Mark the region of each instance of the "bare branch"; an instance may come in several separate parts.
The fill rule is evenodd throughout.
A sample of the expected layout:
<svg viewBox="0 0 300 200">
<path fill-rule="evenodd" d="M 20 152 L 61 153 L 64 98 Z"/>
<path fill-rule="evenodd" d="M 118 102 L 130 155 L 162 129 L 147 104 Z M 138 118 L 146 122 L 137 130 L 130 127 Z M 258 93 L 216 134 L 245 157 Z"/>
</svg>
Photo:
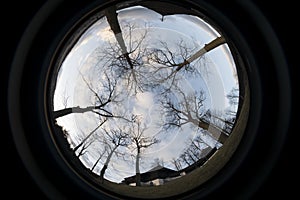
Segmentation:
<svg viewBox="0 0 300 200">
<path fill-rule="evenodd" d="M 166 121 L 163 127 L 167 130 L 168 129 L 173 127 L 177 127 L 177 128 L 189 123 L 194 125 L 196 128 L 200 128 L 209 132 L 213 138 L 223 144 L 229 135 L 226 131 L 220 128 L 215 124 L 211 123 L 205 119 L 205 111 L 203 103 L 205 97 L 203 92 L 186 94 L 180 88 L 176 86 L 176 90 L 181 98 L 179 102 L 175 104 L 171 100 L 171 96 L 170 98 L 167 94 L 161 102 L 164 110 L 166 114 Z"/>
<path fill-rule="evenodd" d="M 78 149 L 79 148 L 94 134 L 107 120 L 108 119 L 104 119 L 104 121 L 103 121 L 92 131 L 81 141 L 81 143 L 76 146 L 73 150 L 75 153 Z"/>
</svg>

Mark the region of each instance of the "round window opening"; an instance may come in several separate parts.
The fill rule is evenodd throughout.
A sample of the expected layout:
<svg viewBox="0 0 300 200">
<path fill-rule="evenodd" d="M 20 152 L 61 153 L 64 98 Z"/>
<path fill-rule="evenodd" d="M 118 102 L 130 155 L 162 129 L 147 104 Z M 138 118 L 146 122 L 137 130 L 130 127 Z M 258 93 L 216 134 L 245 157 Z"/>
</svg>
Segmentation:
<svg viewBox="0 0 300 200">
<path fill-rule="evenodd" d="M 172 196 L 182 194 L 200 186 L 216 174 L 226 164 L 237 147 L 244 132 L 248 114 L 249 97 L 246 76 L 240 76 L 244 71 L 242 63 L 236 57 L 237 53 L 229 43 L 226 35 L 210 20 L 201 13 L 178 6 L 165 3 L 142 2 L 137 4 L 123 3 L 99 10 L 85 20 L 77 30 L 70 32 L 68 38 L 59 49 L 57 59 L 52 66 L 53 72 L 50 78 L 49 97 L 47 102 L 53 139 L 59 151 L 72 170 L 96 189 L 108 191 L 119 195 L 140 198 L 155 198 Z"/>
</svg>

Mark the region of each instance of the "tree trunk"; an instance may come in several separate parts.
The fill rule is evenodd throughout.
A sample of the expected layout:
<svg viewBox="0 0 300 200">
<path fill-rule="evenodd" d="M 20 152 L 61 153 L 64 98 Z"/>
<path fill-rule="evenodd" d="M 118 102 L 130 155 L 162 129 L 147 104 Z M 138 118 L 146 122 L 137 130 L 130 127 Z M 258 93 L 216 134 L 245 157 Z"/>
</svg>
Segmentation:
<svg viewBox="0 0 300 200">
<path fill-rule="evenodd" d="M 128 53 L 126 45 L 124 41 L 124 40 L 119 22 L 117 16 L 116 8 L 117 7 L 113 6 L 106 9 L 105 14 L 107 18 L 107 20 L 109 24 L 122 51 L 122 53 L 125 57 L 131 69 L 133 69 L 133 65 Z"/>
<path fill-rule="evenodd" d="M 76 107 L 67 108 L 60 110 L 58 110 L 53 112 L 53 116 L 55 119 L 72 113 L 83 113 L 87 112 L 92 111 L 95 109 L 95 106 L 89 106 L 85 108 L 81 108 L 78 106 Z"/>
<path fill-rule="evenodd" d="M 200 57 L 206 53 L 223 44 L 226 42 L 224 37 L 222 36 L 215 39 L 209 43 L 207 44 L 193 55 L 189 58 L 187 59 L 182 63 L 178 64 L 178 68 L 177 66 L 176 71 L 178 71 L 186 65 L 192 63 L 192 62 Z"/>
<path fill-rule="evenodd" d="M 76 146 L 73 150 L 75 153 L 78 149 L 79 148 L 86 142 L 88 138 L 92 136 L 96 131 L 96 130 L 102 126 L 106 121 L 105 119 L 101 124 L 100 124 L 88 135 L 83 139 L 81 143 Z"/>
<path fill-rule="evenodd" d="M 83 155 L 85 150 L 86 150 L 85 145 L 83 145 L 82 149 L 80 151 L 77 156 L 78 158 Z"/>
<path fill-rule="evenodd" d="M 140 152 L 140 148 L 138 148 L 138 152 L 136 158 L 136 186 L 141 186 L 141 179 L 139 166 Z"/>
<path fill-rule="evenodd" d="M 93 171 L 95 167 L 96 167 L 98 163 L 101 159 L 103 155 L 104 155 L 106 151 L 104 151 L 99 157 L 93 166 L 92 165 L 91 171 Z"/>
<path fill-rule="evenodd" d="M 141 174 L 140 173 L 136 173 L 136 186 L 141 186 Z"/>
<path fill-rule="evenodd" d="M 106 17 L 111 29 L 113 32 L 115 36 L 117 41 L 119 44 L 123 54 L 125 54 L 127 53 L 127 49 L 123 38 L 121 29 L 117 16 L 116 8 L 115 6 L 111 6 L 105 10 L 105 13 Z"/>
<path fill-rule="evenodd" d="M 226 132 L 215 126 L 211 123 L 208 123 L 194 119 L 189 119 L 189 121 L 196 125 L 204 130 L 206 130 L 210 133 L 213 138 L 222 144 L 226 141 L 229 136 Z"/>
<path fill-rule="evenodd" d="M 103 180 L 105 172 L 108 166 L 106 165 L 104 165 L 101 170 L 100 175 L 100 179 L 102 179 Z"/>
<path fill-rule="evenodd" d="M 101 170 L 100 174 L 100 178 L 103 179 L 104 175 L 110 161 L 113 154 L 117 148 L 119 146 L 115 146 L 112 150 L 108 156 L 104 165 Z"/>
</svg>

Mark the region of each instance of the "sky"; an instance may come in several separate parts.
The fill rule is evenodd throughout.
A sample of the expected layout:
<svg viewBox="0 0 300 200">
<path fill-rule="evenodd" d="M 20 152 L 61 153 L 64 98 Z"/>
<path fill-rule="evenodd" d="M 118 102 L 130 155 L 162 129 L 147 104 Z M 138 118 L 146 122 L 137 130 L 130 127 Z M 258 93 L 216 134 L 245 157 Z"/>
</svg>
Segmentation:
<svg viewBox="0 0 300 200">
<path fill-rule="evenodd" d="M 94 97 L 82 78 L 83 75 L 97 91 L 104 91 L 102 82 L 105 78 L 101 66 L 105 66 L 108 58 L 98 59 L 108 42 L 115 42 L 115 38 L 104 16 L 91 26 L 80 38 L 65 59 L 58 74 L 54 99 L 54 110 L 77 106 L 83 107 L 93 105 Z M 179 15 L 165 16 L 163 21 L 158 13 L 143 7 L 138 6 L 118 11 L 118 18 L 121 26 L 125 31 L 127 23 L 134 23 L 135 29 L 131 32 L 133 40 L 137 38 L 147 30 L 147 35 L 144 42 L 145 48 L 157 48 L 161 41 L 167 43 L 170 49 L 176 48 L 176 44 L 181 40 L 186 44 L 192 46 L 197 50 L 220 35 L 210 26 L 198 17 L 186 15 Z M 134 114 L 142 115 L 148 128 L 145 133 L 148 136 L 156 136 L 161 142 L 142 151 L 141 166 L 141 173 L 153 168 L 155 157 L 163 160 L 166 167 L 174 168 L 170 161 L 179 156 L 186 147 L 190 139 L 200 134 L 188 125 L 178 130 L 161 134 L 161 127 L 156 126 L 164 121 L 158 101 L 159 97 L 154 90 L 140 92 L 133 96 L 128 96 L 120 105 L 108 107 L 112 111 L 126 110 Z M 192 92 L 204 90 L 207 95 L 205 102 L 206 106 L 223 112 L 229 106 L 225 97 L 233 87 L 238 88 L 235 65 L 227 45 L 225 44 L 207 53 L 204 62 L 207 67 L 197 68 L 198 76 L 194 77 L 181 76 L 182 82 L 181 86 L 185 92 Z M 81 138 L 90 133 L 99 123 L 98 118 L 91 112 L 80 114 L 71 114 L 57 119 L 58 123 L 69 132 L 71 147 L 79 143 Z M 104 178 L 116 182 L 122 181 L 124 177 L 134 175 L 134 161 L 135 150 L 131 149 L 120 148 L 120 152 L 127 153 L 123 159 L 113 156 Z M 80 157 L 83 163 L 90 168 L 105 148 L 98 142 L 94 142 L 88 149 L 87 153 Z M 98 130 L 93 137 L 101 141 L 101 128 L 113 129 L 116 124 L 122 126 L 122 123 L 111 120 Z M 106 153 L 94 170 L 97 174 L 101 169 L 108 154 Z M 212 146 L 217 145 L 209 136 L 202 134 L 203 139 Z M 123 82 L 117 86 L 119 91 L 126 90 Z M 174 95 L 179 100 L 183 98 L 178 95 Z M 126 94 L 122 94 L 123 100 Z M 67 104 L 64 103 L 67 98 Z"/>
</svg>

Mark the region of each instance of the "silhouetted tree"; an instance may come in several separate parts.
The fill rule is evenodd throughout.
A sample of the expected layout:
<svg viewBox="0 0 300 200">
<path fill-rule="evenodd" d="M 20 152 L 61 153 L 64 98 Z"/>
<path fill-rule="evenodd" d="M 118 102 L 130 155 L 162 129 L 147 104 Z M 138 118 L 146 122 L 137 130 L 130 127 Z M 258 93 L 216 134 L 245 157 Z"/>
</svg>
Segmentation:
<svg viewBox="0 0 300 200">
<path fill-rule="evenodd" d="M 187 146 L 183 151 L 179 157 L 180 158 L 175 159 L 175 157 L 172 161 L 173 164 L 177 170 L 181 170 L 185 167 L 191 166 L 195 164 L 198 164 L 197 167 L 201 166 L 204 162 L 202 163 L 197 163 L 206 156 L 212 148 L 205 142 L 200 135 L 199 135 L 192 139 L 191 139 L 187 142 Z"/>
<path fill-rule="evenodd" d="M 117 68 L 115 69 L 119 72 L 115 73 L 124 80 L 130 90 L 132 89 L 135 93 L 139 91 L 143 91 L 143 82 L 147 76 L 141 72 L 145 69 L 143 63 L 143 57 L 146 52 L 143 43 L 146 37 L 147 31 L 142 32 L 138 37 L 136 32 L 134 37 L 133 32 L 137 29 L 134 24 L 123 24 L 123 31 L 118 19 L 118 15 L 115 6 L 111 6 L 105 10 L 105 14 L 110 27 L 114 34 L 117 43 L 112 43 L 108 42 L 107 46 L 103 50 L 103 57 L 107 62 L 110 67 Z"/>
<path fill-rule="evenodd" d="M 79 157 L 85 154 L 87 151 L 86 149 L 93 143 L 93 141 L 89 141 L 89 142 L 84 143 L 80 151 L 77 156 L 78 157 Z"/>
<path fill-rule="evenodd" d="M 151 163 L 152 167 L 160 166 L 164 166 L 164 162 L 165 163 L 163 159 L 159 158 L 155 158 L 152 164 Z"/>
<path fill-rule="evenodd" d="M 103 59 L 107 66 L 105 66 L 107 71 L 112 71 L 111 75 L 116 77 L 116 79 L 120 79 L 122 84 L 128 88 L 126 89 L 134 94 L 138 92 L 144 91 L 144 87 L 148 87 L 148 83 L 147 79 L 149 75 L 148 69 L 144 65 L 143 57 L 146 52 L 143 46 L 142 48 L 144 38 L 146 37 L 146 30 L 143 34 L 142 32 L 139 37 L 131 39 L 127 39 L 130 41 L 130 52 L 127 54 L 130 55 L 130 64 L 127 60 L 122 53 L 120 48 L 116 44 L 112 42 L 107 42 L 107 47 L 102 49 L 102 53 L 99 55 L 99 59 Z M 126 27 L 130 33 L 136 28 L 134 26 L 130 24 Z"/>
<path fill-rule="evenodd" d="M 148 62 L 152 64 L 153 70 L 153 78 L 155 75 L 155 80 L 159 82 L 165 82 L 169 81 L 170 87 L 178 81 L 178 77 L 176 76 L 180 71 L 182 75 L 188 73 L 193 75 L 196 71 L 196 65 L 191 63 L 201 58 L 208 52 L 225 43 L 225 37 L 219 37 L 204 45 L 204 47 L 195 52 L 195 47 L 187 45 L 183 40 L 180 40 L 176 46 L 177 47 L 171 47 L 167 42 L 161 41 L 159 42 L 160 46 L 159 48 L 153 49 L 148 53 Z"/>
<path fill-rule="evenodd" d="M 226 113 L 228 117 L 227 116 L 227 121 L 230 121 L 233 125 L 237 116 L 237 111 L 240 97 L 241 98 L 239 94 L 239 89 L 237 88 L 232 88 L 228 95 L 227 93 L 227 98 L 229 101 L 230 106 L 227 108 Z"/>
<path fill-rule="evenodd" d="M 229 103 L 232 105 L 238 105 L 240 96 L 239 95 L 239 89 L 237 88 L 232 88 L 228 95 L 227 96 L 228 100 L 229 98 Z"/>
<path fill-rule="evenodd" d="M 176 97 L 179 102 L 175 102 L 174 98 L 169 95 L 165 95 L 165 98 L 161 102 L 166 117 L 166 121 L 164 125 L 165 129 L 167 130 L 171 128 L 178 128 L 186 124 L 193 124 L 194 126 L 208 131 L 211 137 L 223 144 L 230 135 L 218 127 L 214 124 L 207 121 L 205 115 L 207 110 L 204 105 L 205 95 L 204 91 L 196 92 L 196 91 L 188 93 L 183 92 L 179 87 L 176 87 Z"/>
<path fill-rule="evenodd" d="M 206 112 L 206 116 L 205 120 L 208 122 L 213 124 L 220 129 L 221 129 L 226 133 L 229 135 L 231 133 L 234 123 L 236 115 L 228 114 L 228 111 L 224 112 L 215 110 L 213 111 L 209 110 Z"/>
<path fill-rule="evenodd" d="M 115 101 L 117 94 L 115 93 L 116 87 L 117 82 L 110 77 L 106 74 L 104 74 L 105 76 L 105 80 L 98 84 L 101 84 L 102 91 L 97 91 L 93 88 L 91 83 L 86 80 L 82 74 L 82 78 L 86 85 L 89 90 L 95 98 L 94 101 L 94 105 L 89 106 L 84 108 L 79 107 L 79 106 L 61 109 L 62 110 L 53 111 L 53 116 L 55 119 L 74 113 L 79 113 L 92 112 L 102 117 L 107 117 L 105 118 L 113 117 L 117 117 L 112 114 L 106 107 L 111 102 Z"/>
<path fill-rule="evenodd" d="M 130 135 L 132 142 L 135 147 L 137 153 L 136 154 L 136 186 L 140 186 L 141 184 L 141 182 L 140 177 L 141 179 L 140 172 L 140 164 L 139 164 L 142 151 L 142 149 L 144 149 L 148 148 L 153 145 L 159 142 L 154 136 L 146 136 L 145 131 L 147 130 L 147 126 L 144 124 L 142 124 L 142 119 L 140 116 L 136 116 L 133 118 L 133 122 L 132 125 L 130 129 Z"/>
<path fill-rule="evenodd" d="M 95 132 L 108 120 L 106 119 L 100 123 L 97 127 L 86 136 L 85 137 L 73 150 L 75 152 L 83 145 L 84 145 L 87 140 L 94 134 L 95 134 Z"/>
<path fill-rule="evenodd" d="M 106 147 L 102 153 L 99 153 L 99 157 L 98 158 L 94 164 L 91 169 L 91 171 L 93 171 L 99 162 L 107 151 L 107 149 Z"/>
<path fill-rule="evenodd" d="M 106 146 L 108 146 L 108 156 L 101 170 L 100 175 L 100 179 L 103 179 L 105 172 L 112 157 L 112 156 L 116 151 L 118 147 L 122 146 L 127 147 L 130 142 L 128 133 L 124 132 L 124 129 L 118 128 L 119 129 L 114 129 L 109 131 L 105 129 L 103 129 L 104 132 L 106 137 L 104 141 L 105 141 Z"/>
<path fill-rule="evenodd" d="M 182 169 L 182 165 L 179 159 L 173 158 L 171 162 L 172 162 L 176 170 L 179 171 Z"/>
</svg>

